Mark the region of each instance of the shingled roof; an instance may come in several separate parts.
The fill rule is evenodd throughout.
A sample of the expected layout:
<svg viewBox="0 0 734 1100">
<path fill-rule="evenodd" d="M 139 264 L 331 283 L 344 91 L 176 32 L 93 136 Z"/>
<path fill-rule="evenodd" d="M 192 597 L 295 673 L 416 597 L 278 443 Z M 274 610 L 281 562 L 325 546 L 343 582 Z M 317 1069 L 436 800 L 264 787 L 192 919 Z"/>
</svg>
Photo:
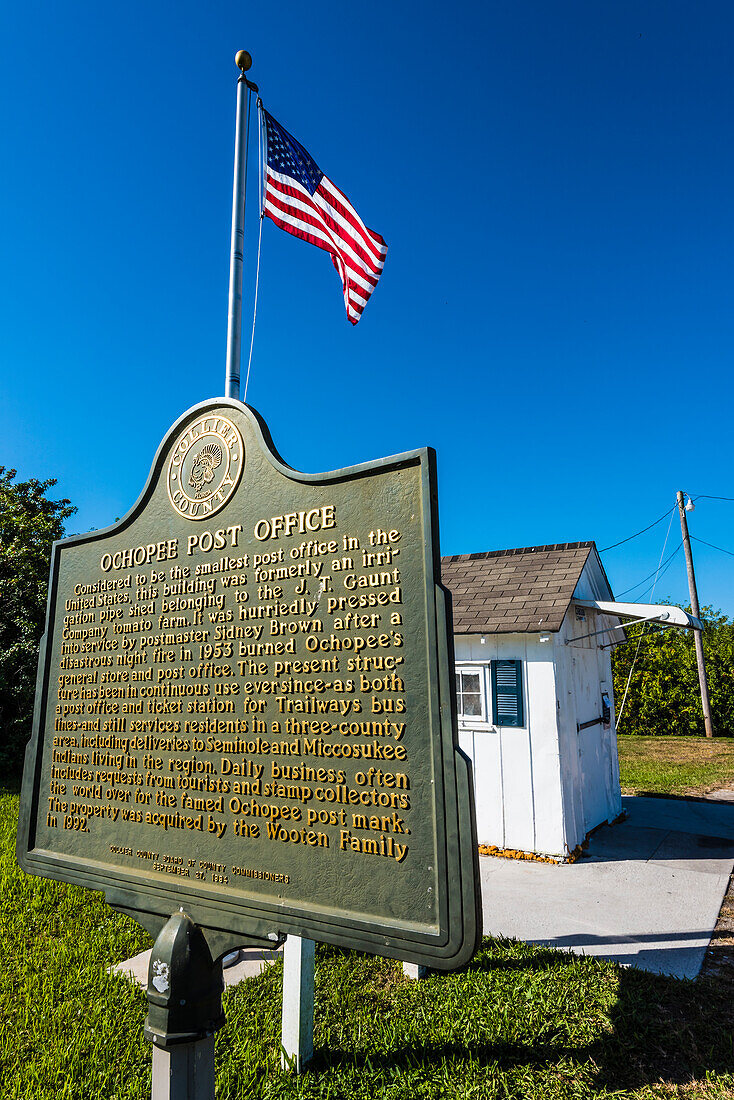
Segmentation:
<svg viewBox="0 0 734 1100">
<path fill-rule="evenodd" d="M 595 544 L 591 541 L 566 543 L 442 557 L 442 582 L 451 592 L 453 600 L 453 625 L 455 634 L 533 632 L 559 630 L 588 557 Z"/>
</svg>

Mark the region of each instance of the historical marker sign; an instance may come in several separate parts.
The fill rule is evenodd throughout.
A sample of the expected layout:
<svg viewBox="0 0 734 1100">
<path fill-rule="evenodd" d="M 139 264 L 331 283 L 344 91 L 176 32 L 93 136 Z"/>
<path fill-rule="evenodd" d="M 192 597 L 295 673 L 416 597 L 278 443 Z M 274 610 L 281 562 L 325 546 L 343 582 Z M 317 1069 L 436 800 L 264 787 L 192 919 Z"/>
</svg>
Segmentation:
<svg viewBox="0 0 734 1100">
<path fill-rule="evenodd" d="M 218 943 L 291 933 L 440 967 L 457 967 L 474 953 L 480 930 L 470 768 L 456 744 L 452 714 L 451 643 L 439 570 L 433 454 L 426 449 L 332 473 L 308 476 L 288 468 L 275 453 L 263 422 L 242 403 L 222 399 L 197 406 L 181 416 L 160 447 L 144 492 L 127 517 L 108 529 L 58 542 L 51 567 L 47 630 L 40 657 L 34 730 L 27 752 L 18 841 L 19 862 L 29 872 L 104 890 L 109 901 L 156 931 L 180 905 Z"/>
</svg>

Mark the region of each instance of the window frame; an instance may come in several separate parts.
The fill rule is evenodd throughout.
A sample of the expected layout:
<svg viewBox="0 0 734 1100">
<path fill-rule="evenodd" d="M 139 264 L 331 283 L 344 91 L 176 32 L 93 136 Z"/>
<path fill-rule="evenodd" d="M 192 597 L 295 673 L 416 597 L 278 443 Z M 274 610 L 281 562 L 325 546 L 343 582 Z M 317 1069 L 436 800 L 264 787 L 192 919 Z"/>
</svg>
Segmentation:
<svg viewBox="0 0 734 1100">
<path fill-rule="evenodd" d="M 456 683 L 457 717 L 459 725 L 466 729 L 490 729 L 492 725 L 491 720 L 491 698 L 489 678 L 489 661 L 456 661 L 454 670 Z M 480 680 L 480 699 L 482 710 L 481 715 L 467 715 L 462 713 L 459 706 L 459 701 L 462 695 L 460 684 L 462 674 L 479 674 Z"/>
</svg>

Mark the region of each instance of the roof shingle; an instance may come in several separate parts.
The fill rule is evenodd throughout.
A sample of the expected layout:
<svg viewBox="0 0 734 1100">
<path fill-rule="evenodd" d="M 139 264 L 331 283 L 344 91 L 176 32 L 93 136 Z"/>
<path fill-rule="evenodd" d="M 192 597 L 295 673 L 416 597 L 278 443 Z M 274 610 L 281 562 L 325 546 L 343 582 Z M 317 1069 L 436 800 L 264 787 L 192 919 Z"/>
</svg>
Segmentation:
<svg viewBox="0 0 734 1100">
<path fill-rule="evenodd" d="M 442 583 L 452 592 L 454 632 L 458 634 L 535 632 L 542 630 L 559 631 L 590 551 L 596 545 L 592 541 L 520 548 L 442 557 Z"/>
</svg>

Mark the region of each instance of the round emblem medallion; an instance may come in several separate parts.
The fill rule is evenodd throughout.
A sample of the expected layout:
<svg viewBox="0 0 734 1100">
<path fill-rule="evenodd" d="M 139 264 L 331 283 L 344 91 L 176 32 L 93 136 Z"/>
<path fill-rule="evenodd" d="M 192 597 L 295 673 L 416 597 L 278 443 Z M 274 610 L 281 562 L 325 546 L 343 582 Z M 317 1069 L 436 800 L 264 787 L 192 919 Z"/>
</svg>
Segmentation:
<svg viewBox="0 0 734 1100">
<path fill-rule="evenodd" d="M 244 449 L 242 437 L 238 429 L 229 419 L 215 415 L 205 415 L 191 424 L 176 440 L 167 468 L 166 482 L 169 497 L 174 508 L 180 515 L 193 520 L 202 520 L 219 511 L 227 502 L 237 486 L 244 463 Z"/>
</svg>

